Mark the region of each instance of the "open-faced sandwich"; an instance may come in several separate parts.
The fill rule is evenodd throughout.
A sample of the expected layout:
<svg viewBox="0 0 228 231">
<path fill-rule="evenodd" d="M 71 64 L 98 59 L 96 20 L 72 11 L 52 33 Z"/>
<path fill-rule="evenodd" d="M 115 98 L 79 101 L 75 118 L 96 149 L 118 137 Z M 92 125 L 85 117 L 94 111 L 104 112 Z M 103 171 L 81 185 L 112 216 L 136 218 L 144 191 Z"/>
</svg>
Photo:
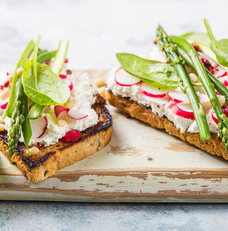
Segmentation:
<svg viewBox="0 0 228 231">
<path fill-rule="evenodd" d="M 58 170 L 88 156 L 105 147 L 110 140 L 112 132 L 112 118 L 105 106 L 105 101 L 90 84 L 88 73 L 82 73 L 71 71 L 66 69 L 66 54 L 68 46 L 68 42 L 60 42 L 59 47 L 57 51 L 49 52 L 39 49 L 40 35 L 36 42 L 31 41 L 23 53 L 16 67 L 16 68 L 6 71 L 0 71 L 0 78 L 0 149 L 9 159 L 11 163 L 15 163 L 22 172 L 30 181 L 37 182 L 43 180 L 52 175 Z"/>
<path fill-rule="evenodd" d="M 157 30 L 155 43 L 159 46 L 154 49 L 147 59 L 141 58 L 135 55 L 126 53 L 118 53 L 117 56 L 120 66 L 111 71 L 107 84 L 107 98 L 110 104 L 118 108 L 131 116 L 141 120 L 156 128 L 163 129 L 168 133 L 178 137 L 214 155 L 222 156 L 228 160 L 228 119 L 227 121 L 228 109 L 227 103 L 228 97 L 228 77 L 227 73 L 228 65 L 228 39 L 223 39 L 217 42 L 212 33 L 207 20 L 204 20 L 208 34 L 196 33 L 192 33 L 186 34 L 181 37 L 173 36 L 168 37 L 166 33 L 160 25 Z"/>
</svg>

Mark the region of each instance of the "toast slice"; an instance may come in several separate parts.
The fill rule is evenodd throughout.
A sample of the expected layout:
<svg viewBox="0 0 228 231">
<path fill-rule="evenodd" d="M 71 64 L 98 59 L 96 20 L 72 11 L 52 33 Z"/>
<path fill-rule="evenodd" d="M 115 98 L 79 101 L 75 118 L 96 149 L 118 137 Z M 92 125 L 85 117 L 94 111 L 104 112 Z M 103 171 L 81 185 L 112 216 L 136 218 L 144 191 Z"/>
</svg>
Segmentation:
<svg viewBox="0 0 228 231">
<path fill-rule="evenodd" d="M 96 125 L 87 129 L 81 133 L 81 137 L 77 142 L 73 143 L 64 143 L 60 141 L 57 143 L 41 149 L 39 154 L 35 155 L 28 156 L 27 151 L 23 143 L 19 143 L 15 153 L 9 158 L 8 153 L 8 136 L 6 131 L 0 133 L 0 149 L 6 157 L 8 157 L 10 162 L 16 164 L 17 166 L 28 179 L 33 182 L 38 182 L 47 178 L 53 175 L 56 171 L 61 169 L 67 166 L 71 165 L 77 161 L 87 157 L 99 150 L 103 149 L 110 141 L 113 128 L 112 122 L 112 118 L 109 112 L 105 106 L 105 102 L 103 98 L 97 94 L 96 101 L 91 107 L 96 111 L 99 121 Z"/>
<path fill-rule="evenodd" d="M 183 133 L 180 132 L 180 129 L 177 129 L 173 122 L 169 120 L 165 117 L 160 117 L 152 111 L 150 107 L 147 107 L 132 100 L 128 98 L 117 95 L 114 95 L 111 91 L 107 91 L 106 94 L 107 99 L 111 105 L 123 111 L 140 120 L 149 124 L 153 127 L 160 129 L 164 129 L 166 132 L 179 138 L 213 155 L 221 156 L 228 161 L 228 154 L 225 149 L 222 142 L 221 137 L 214 133 L 211 134 L 211 140 L 201 140 L 199 133 L 191 133 L 187 131 Z"/>
</svg>

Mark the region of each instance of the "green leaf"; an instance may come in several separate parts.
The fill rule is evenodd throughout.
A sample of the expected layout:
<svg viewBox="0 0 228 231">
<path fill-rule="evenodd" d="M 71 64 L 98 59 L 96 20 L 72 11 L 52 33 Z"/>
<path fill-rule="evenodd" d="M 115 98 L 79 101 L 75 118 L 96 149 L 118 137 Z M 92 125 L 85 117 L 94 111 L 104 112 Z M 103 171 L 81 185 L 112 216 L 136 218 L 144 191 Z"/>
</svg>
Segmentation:
<svg viewBox="0 0 228 231">
<path fill-rule="evenodd" d="M 27 117 L 29 119 L 35 119 L 39 118 L 40 115 L 44 107 L 44 105 L 41 105 L 34 103 L 30 109 L 28 114 Z"/>
<path fill-rule="evenodd" d="M 24 93 L 22 100 L 22 104 L 24 107 L 24 112 L 25 120 L 23 124 L 22 125 L 22 132 L 24 140 L 24 142 L 26 146 L 27 150 L 28 149 L 28 145 L 30 140 L 32 136 L 32 132 L 29 119 L 27 118 L 26 118 L 28 113 L 27 102 L 27 97 Z"/>
<path fill-rule="evenodd" d="M 145 82 L 146 82 L 154 86 L 161 87 L 171 88 L 175 88 L 179 86 L 178 81 L 178 77 L 176 76 L 174 68 L 171 65 L 163 63 L 156 61 L 144 59 L 132 54 L 126 53 L 117 53 L 116 55 L 118 60 L 125 71 L 132 75 L 137 77 Z"/>
<path fill-rule="evenodd" d="M 188 33 L 180 36 L 184 38 L 187 40 L 192 40 L 192 41 L 200 43 L 206 45 L 208 48 L 210 45 L 210 39 L 208 35 L 209 34 L 203 33 Z"/>
<path fill-rule="evenodd" d="M 224 53 L 228 54 L 228 39 L 223 39 L 219 41 L 218 42 Z"/>
<path fill-rule="evenodd" d="M 32 68 L 32 61 L 28 60 L 25 64 L 24 67 L 24 71 L 22 81 L 24 89 L 24 91 L 28 98 L 30 98 L 33 102 L 38 104 L 41 105 L 61 105 L 63 104 L 67 101 L 70 96 L 70 90 L 64 80 L 62 80 L 59 76 L 52 72 L 51 68 L 48 65 L 42 64 L 37 63 L 37 78 L 39 90 L 36 89 Z"/>
<path fill-rule="evenodd" d="M 59 45 L 55 58 L 52 65 L 52 71 L 58 75 L 59 75 L 62 69 L 63 65 L 64 64 L 67 51 L 68 47 L 68 41 L 64 41 L 66 42 L 60 42 Z"/>
<path fill-rule="evenodd" d="M 217 60 L 219 63 L 220 64 L 226 67 L 228 67 L 228 54 L 227 54 L 224 52 L 223 52 L 217 48 L 214 44 L 211 43 L 210 45 L 211 49 L 214 53 L 216 56 Z"/>
<path fill-rule="evenodd" d="M 13 79 L 10 96 L 8 105 L 6 110 L 6 114 L 3 116 L 8 116 L 10 119 L 12 116 L 12 114 L 15 108 L 15 103 L 18 97 L 18 93 L 17 89 L 18 81 L 20 76 L 17 75 L 17 70 L 18 68 L 23 66 L 25 62 L 30 56 L 33 51 L 34 47 L 35 43 L 34 45 L 33 39 L 27 46 L 22 55 L 16 67 L 16 68 Z"/>
<path fill-rule="evenodd" d="M 39 47 L 40 39 L 41 41 L 41 36 L 39 35 L 38 37 L 34 48 L 32 60 L 33 64 L 33 75 L 35 83 L 36 88 L 37 92 L 39 89 L 37 81 L 37 69 L 36 71 L 37 67 L 36 68 L 37 60 L 37 55 Z"/>
<path fill-rule="evenodd" d="M 37 62 L 42 63 L 43 63 L 50 60 L 55 57 L 55 56 L 57 52 L 58 51 L 54 51 L 50 52 L 42 53 L 42 54 L 37 56 Z"/>
</svg>

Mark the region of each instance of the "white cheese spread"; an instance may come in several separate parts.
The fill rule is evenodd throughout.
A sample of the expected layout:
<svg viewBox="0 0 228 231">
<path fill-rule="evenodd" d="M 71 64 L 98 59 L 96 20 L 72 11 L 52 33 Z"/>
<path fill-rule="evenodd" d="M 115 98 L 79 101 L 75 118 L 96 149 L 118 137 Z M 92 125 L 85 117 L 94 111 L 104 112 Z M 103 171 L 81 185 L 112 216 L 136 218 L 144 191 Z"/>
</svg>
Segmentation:
<svg viewBox="0 0 228 231">
<path fill-rule="evenodd" d="M 123 97 L 128 97 L 132 100 L 138 103 L 151 108 L 152 112 L 156 114 L 160 117 L 166 117 L 175 124 L 176 128 L 180 129 L 180 132 L 183 133 L 187 130 L 188 132 L 195 133 L 199 132 L 197 125 L 195 120 L 187 119 L 183 117 L 177 115 L 172 111 L 170 110 L 169 106 L 175 102 L 169 101 L 167 104 L 163 105 L 152 102 L 144 98 L 143 94 L 140 90 L 140 84 L 130 86 L 130 87 L 118 85 L 115 80 L 115 75 L 116 71 L 121 67 L 119 66 L 115 67 L 110 73 L 109 77 L 107 80 L 107 90 L 109 90 L 115 95 L 119 95 Z M 211 115 L 213 111 L 207 95 L 203 87 L 194 87 L 197 95 L 204 110 L 206 114 L 206 117 L 209 128 L 212 133 L 218 133 L 218 126 L 213 120 Z M 157 47 L 149 56 L 149 58 L 157 61 L 166 62 L 165 57 Z"/>
<path fill-rule="evenodd" d="M 46 132 L 39 138 L 31 138 L 30 143 L 29 141 L 29 146 L 34 145 L 39 142 L 45 146 L 49 146 L 49 145 L 57 143 L 67 132 L 72 130 L 83 131 L 92 126 L 98 123 L 98 116 L 95 111 L 90 106 L 95 103 L 96 97 L 93 96 L 98 92 L 95 88 L 91 87 L 89 79 L 89 74 L 85 73 L 81 74 L 82 73 L 74 71 L 71 75 L 66 76 L 71 80 L 73 84 L 73 89 L 70 96 L 69 100 L 74 100 L 75 104 L 72 109 L 86 114 L 87 116 L 86 118 L 77 120 L 72 118 L 71 119 L 68 115 L 65 119 L 68 123 L 64 126 L 61 127 L 57 125 L 57 119 L 54 110 L 54 106 L 46 106 L 42 111 L 41 115 L 46 117 L 48 122 Z M 11 119 L 9 118 L 4 118 L 5 128 L 8 132 L 10 128 L 10 123 Z M 4 77 L 6 72 L 1 72 L 0 75 Z M 20 141 L 23 142 L 23 136 L 21 136 Z M 0 109 L 2 112 L 3 115 L 3 110 Z"/>
</svg>

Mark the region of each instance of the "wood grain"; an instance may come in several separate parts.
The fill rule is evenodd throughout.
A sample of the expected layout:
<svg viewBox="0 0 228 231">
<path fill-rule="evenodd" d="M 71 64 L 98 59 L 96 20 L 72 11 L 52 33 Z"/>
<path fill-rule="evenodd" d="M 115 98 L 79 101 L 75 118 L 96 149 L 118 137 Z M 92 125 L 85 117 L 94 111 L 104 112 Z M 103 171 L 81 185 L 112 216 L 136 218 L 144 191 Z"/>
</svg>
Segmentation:
<svg viewBox="0 0 228 231">
<path fill-rule="evenodd" d="M 108 105 L 109 110 L 113 116 L 114 122 L 114 129 L 112 139 L 109 145 L 104 149 L 83 160 L 76 163 L 57 172 L 51 177 L 39 183 L 33 183 L 23 176 L 16 166 L 10 164 L 6 158 L 1 154 L 0 157 L 0 200 L 35 200 L 68 201 L 97 202 L 228 202 L 228 162 L 219 157 L 213 156 L 159 130 L 152 128 L 146 124 L 132 118 L 128 119 L 118 110 Z M 109 70 L 89 70 L 93 82 L 97 78 L 105 78 Z M 146 154 L 151 155 L 152 160 L 147 159 Z"/>
</svg>

